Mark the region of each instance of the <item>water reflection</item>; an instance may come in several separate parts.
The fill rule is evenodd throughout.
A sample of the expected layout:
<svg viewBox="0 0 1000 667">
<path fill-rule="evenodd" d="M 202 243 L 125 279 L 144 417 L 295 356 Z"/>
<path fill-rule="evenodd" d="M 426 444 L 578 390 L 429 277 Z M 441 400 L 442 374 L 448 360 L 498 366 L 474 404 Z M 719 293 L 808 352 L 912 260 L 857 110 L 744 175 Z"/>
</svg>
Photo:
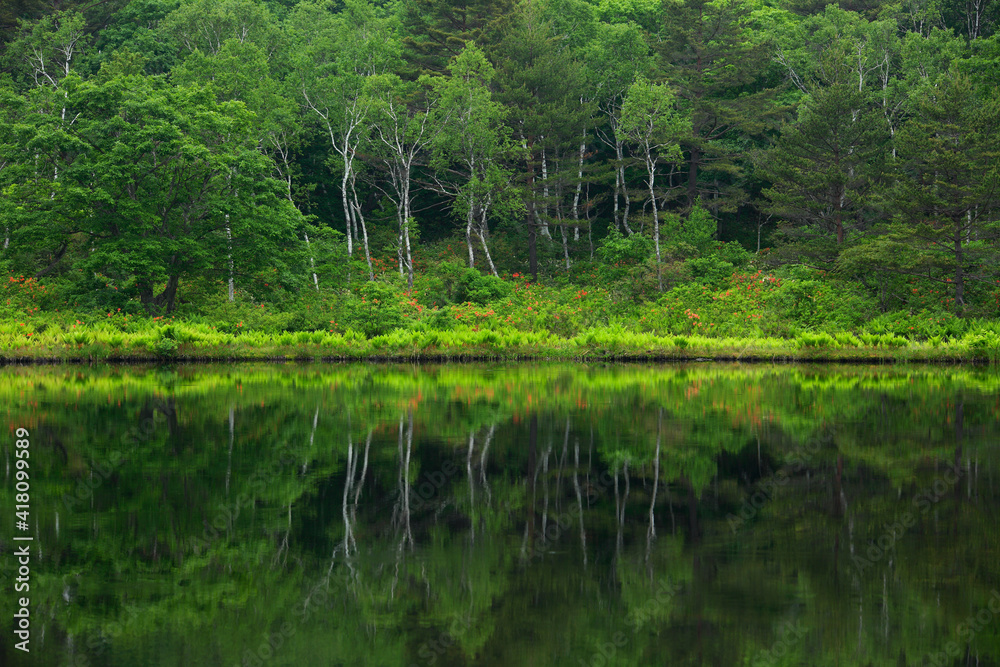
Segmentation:
<svg viewBox="0 0 1000 667">
<path fill-rule="evenodd" d="M 503 367 L 270 367 L 147 369 L 6 369 L 1 387 L 9 425 L 32 431 L 32 495 L 38 549 L 31 594 L 36 631 L 29 657 L 1 643 L 2 664 L 85 665 L 521 665 L 996 665 L 1000 654 L 1000 579 L 996 529 L 1000 376 L 989 370 L 967 369 L 555 365 Z M 12 450 L 3 445 L 7 472 L 0 499 L 13 507 Z M 14 525 L 7 523 L 0 537 L 8 553 Z M 14 614 L 9 594 L 2 612 Z"/>
</svg>

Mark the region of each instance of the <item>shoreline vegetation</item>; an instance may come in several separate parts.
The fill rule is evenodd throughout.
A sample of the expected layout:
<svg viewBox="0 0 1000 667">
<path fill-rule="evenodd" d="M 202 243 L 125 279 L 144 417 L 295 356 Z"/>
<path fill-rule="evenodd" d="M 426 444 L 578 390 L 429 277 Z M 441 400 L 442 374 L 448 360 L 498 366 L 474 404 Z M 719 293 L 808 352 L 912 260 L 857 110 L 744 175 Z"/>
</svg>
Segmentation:
<svg viewBox="0 0 1000 667">
<path fill-rule="evenodd" d="M 902 363 L 1000 363 L 1000 323 L 991 317 L 961 317 L 934 306 L 932 293 L 922 308 L 880 313 L 874 301 L 849 282 L 798 266 L 758 269 L 753 258 L 739 270 L 675 283 L 660 296 L 631 289 L 654 273 L 643 263 L 630 270 L 631 276 L 602 282 L 596 272 L 587 283 L 533 282 L 520 273 L 492 277 L 444 258 L 416 276 L 414 288 L 408 288 L 388 266 L 374 281 L 358 281 L 351 287 L 305 291 L 265 302 L 240 289 L 229 302 L 222 285 L 207 280 L 183 294 L 174 315 L 152 316 L 131 299 L 108 311 L 79 303 L 61 282 L 11 276 L 0 288 L 0 364 L 83 362 L 358 361 L 386 362 L 541 361 L 621 362 L 680 361 Z M 920 287 L 913 287 L 914 299 L 921 299 Z"/>
<path fill-rule="evenodd" d="M 303 332 L 229 334 L 200 332 L 198 327 L 177 323 L 132 334 L 108 334 L 105 330 L 81 328 L 70 335 L 37 333 L 32 342 L 0 352 L 0 364 L 105 362 L 112 363 L 187 362 L 404 362 L 425 363 L 448 362 L 516 362 L 539 361 L 631 362 L 710 361 L 792 363 L 836 362 L 841 363 L 1000 363 L 996 348 L 986 347 L 977 336 L 945 342 L 912 341 L 890 335 L 879 336 L 879 341 L 867 345 L 854 335 L 804 334 L 792 339 L 768 338 L 716 338 L 694 335 L 656 335 L 609 328 L 593 329 L 568 338 L 554 334 L 495 330 L 456 332 L 416 331 L 399 330 L 369 339 L 353 333 Z"/>
</svg>

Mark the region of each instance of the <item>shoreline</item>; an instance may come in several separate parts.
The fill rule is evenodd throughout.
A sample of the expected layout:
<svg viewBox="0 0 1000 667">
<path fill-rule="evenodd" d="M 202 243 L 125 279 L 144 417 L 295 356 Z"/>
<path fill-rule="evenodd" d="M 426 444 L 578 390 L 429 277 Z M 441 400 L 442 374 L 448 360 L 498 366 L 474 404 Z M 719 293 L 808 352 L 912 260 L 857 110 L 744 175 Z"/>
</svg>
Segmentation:
<svg viewBox="0 0 1000 667">
<path fill-rule="evenodd" d="M 314 346 L 277 350 L 265 347 L 237 353 L 221 348 L 178 350 L 177 354 L 138 353 L 122 354 L 113 350 L 66 350 L 61 355 L 50 349 L 28 350 L 24 348 L 13 354 L 0 354 L 0 366 L 107 364 L 136 365 L 144 364 L 277 363 L 409 363 L 424 364 L 447 363 L 507 363 L 562 362 L 585 363 L 662 363 L 712 362 L 760 364 L 865 364 L 892 365 L 913 363 L 990 366 L 998 364 L 998 359 L 963 349 L 958 345 L 933 347 L 916 344 L 906 348 L 882 349 L 875 347 L 811 349 L 797 349 L 792 340 L 786 349 L 745 351 L 721 346 L 702 346 L 685 348 L 667 347 L 657 349 L 595 350 L 548 348 L 498 351 L 469 346 L 437 350 L 321 350 Z"/>
</svg>

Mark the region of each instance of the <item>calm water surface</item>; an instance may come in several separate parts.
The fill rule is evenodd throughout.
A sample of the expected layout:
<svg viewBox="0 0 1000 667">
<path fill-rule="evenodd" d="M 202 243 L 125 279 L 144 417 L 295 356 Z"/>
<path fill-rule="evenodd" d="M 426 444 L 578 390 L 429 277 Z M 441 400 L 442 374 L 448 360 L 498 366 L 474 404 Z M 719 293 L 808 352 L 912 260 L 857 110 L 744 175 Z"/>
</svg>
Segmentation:
<svg viewBox="0 0 1000 667">
<path fill-rule="evenodd" d="M 4 470 L 0 498 L 0 665 L 214 666 L 343 665 L 401 666 L 820 665 L 1000 665 L 1000 373 L 972 368 L 697 366 L 526 365 L 510 366 L 270 366 L 143 368 L 0 368 Z M 15 650 L 15 541 L 15 428 L 30 431 L 31 654 Z"/>
</svg>

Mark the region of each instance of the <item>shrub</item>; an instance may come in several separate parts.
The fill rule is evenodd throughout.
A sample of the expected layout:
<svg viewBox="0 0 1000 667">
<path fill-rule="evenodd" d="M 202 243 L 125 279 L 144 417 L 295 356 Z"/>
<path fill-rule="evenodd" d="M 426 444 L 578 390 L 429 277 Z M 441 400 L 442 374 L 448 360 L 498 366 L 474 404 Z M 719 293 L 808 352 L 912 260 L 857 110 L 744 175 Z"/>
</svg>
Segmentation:
<svg viewBox="0 0 1000 667">
<path fill-rule="evenodd" d="M 713 244 L 717 225 L 715 220 L 709 212 L 698 204 L 690 212 L 685 219 L 675 214 L 665 214 L 664 219 L 664 237 L 674 244 L 686 245 L 691 247 L 698 253 L 703 255 L 710 251 Z"/>
<path fill-rule="evenodd" d="M 459 300 L 485 305 L 490 302 L 510 296 L 513 290 L 512 285 L 495 276 L 482 274 L 471 268 L 467 268 L 464 273 L 460 282 Z"/>
<path fill-rule="evenodd" d="M 736 241 L 730 241 L 719 245 L 712 255 L 723 261 L 729 262 L 737 268 L 741 268 L 747 265 L 754 256 L 744 248 L 742 244 Z"/>
<path fill-rule="evenodd" d="M 720 285 L 733 274 L 735 266 L 731 263 L 722 259 L 715 255 L 690 259 L 686 263 L 694 280 L 700 283 L 713 286 Z"/>
<path fill-rule="evenodd" d="M 601 258 L 602 262 L 599 271 L 604 281 L 615 281 L 626 276 L 630 268 L 642 264 L 652 256 L 654 248 L 653 240 L 641 234 L 633 234 L 627 237 L 623 236 L 616 228 L 612 227 L 608 234 L 596 250 L 597 255 Z"/>
<path fill-rule="evenodd" d="M 403 316 L 403 310 L 400 297 L 390 285 L 376 281 L 369 281 L 359 288 L 357 294 L 348 301 L 348 318 L 349 326 L 362 333 L 369 339 L 406 326 L 408 321 Z"/>
</svg>

